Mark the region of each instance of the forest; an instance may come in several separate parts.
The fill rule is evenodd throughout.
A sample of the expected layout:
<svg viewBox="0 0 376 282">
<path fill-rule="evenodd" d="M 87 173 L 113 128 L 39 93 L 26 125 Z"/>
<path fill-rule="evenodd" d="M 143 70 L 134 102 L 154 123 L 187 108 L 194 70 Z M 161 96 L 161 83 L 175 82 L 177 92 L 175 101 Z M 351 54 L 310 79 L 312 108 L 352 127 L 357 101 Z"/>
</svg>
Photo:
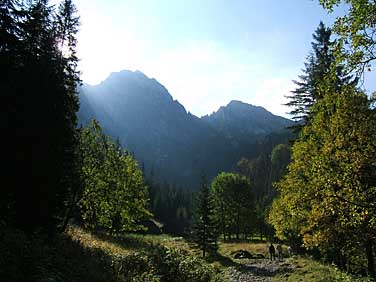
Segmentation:
<svg viewBox="0 0 376 282">
<path fill-rule="evenodd" d="M 348 8 L 330 27 L 321 22 L 313 33 L 311 52 L 307 55 L 302 72 L 293 83 L 295 87 L 287 98 L 293 125 L 289 128 L 292 138 L 288 142 L 275 145 L 271 137 L 258 144 L 256 158 L 239 158 L 231 171 L 223 171 L 210 180 L 203 169 L 199 187 L 188 189 L 161 179 L 151 170 L 147 171 L 132 152 L 122 147 L 120 141 L 105 134 L 99 122 L 94 119 L 84 126 L 79 125 L 77 114 L 80 106 L 78 88 L 81 84 L 77 46 L 80 18 L 73 0 L 62 0 L 58 5 L 51 5 L 48 0 L 0 0 L 0 61 L 1 125 L 4 144 L 0 209 L 0 280 L 6 281 L 278 281 L 376 281 L 376 124 L 375 95 L 367 93 L 362 86 L 366 73 L 374 74 L 376 35 L 376 2 L 369 0 L 321 0 L 317 2 L 330 14 L 340 4 L 346 4 Z M 269 262 L 267 246 L 271 243 L 282 244 L 286 262 Z M 249 250 L 252 262 L 241 261 L 233 254 Z M 314 275 L 324 275 L 321 280 Z"/>
</svg>

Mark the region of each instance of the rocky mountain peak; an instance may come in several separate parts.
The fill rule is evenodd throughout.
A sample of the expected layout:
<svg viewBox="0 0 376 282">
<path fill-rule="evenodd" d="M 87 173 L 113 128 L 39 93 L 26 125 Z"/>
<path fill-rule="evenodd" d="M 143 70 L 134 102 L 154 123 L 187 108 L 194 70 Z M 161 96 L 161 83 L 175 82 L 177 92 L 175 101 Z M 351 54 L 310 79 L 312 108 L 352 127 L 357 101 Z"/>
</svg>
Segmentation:
<svg viewBox="0 0 376 282">
<path fill-rule="evenodd" d="M 84 85 L 79 89 L 81 107 L 79 113 L 80 124 L 86 124 L 92 117 L 97 119 L 106 133 L 120 139 L 121 144 L 135 154 L 137 160 L 150 170 L 152 167 L 161 178 L 173 182 L 188 185 L 198 183 L 202 171 L 206 172 L 208 176 L 213 176 L 220 171 L 230 170 L 241 157 L 253 154 L 250 149 L 257 138 L 262 138 L 274 131 L 280 131 L 289 120 L 274 116 L 263 108 L 238 101 L 232 101 L 226 106 L 209 116 L 199 118 L 187 112 L 183 106 L 173 98 L 166 88 L 156 80 L 139 71 L 131 71 L 126 70 L 111 73 L 107 79 L 100 84 L 95 86 Z"/>
</svg>

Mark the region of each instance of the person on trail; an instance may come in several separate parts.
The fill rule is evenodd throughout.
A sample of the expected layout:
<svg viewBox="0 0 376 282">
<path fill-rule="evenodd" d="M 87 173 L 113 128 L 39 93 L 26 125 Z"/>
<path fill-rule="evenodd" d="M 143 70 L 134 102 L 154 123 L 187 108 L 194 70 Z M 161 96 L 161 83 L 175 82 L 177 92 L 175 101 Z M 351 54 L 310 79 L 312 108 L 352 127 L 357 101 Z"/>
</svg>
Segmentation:
<svg viewBox="0 0 376 282">
<path fill-rule="evenodd" d="M 275 261 L 275 249 L 273 244 L 271 243 L 270 242 L 269 249 L 270 259 L 272 262 L 273 258 Z"/>
<path fill-rule="evenodd" d="M 278 258 L 280 262 L 281 259 L 282 261 L 282 247 L 280 243 L 277 245 Z"/>
</svg>

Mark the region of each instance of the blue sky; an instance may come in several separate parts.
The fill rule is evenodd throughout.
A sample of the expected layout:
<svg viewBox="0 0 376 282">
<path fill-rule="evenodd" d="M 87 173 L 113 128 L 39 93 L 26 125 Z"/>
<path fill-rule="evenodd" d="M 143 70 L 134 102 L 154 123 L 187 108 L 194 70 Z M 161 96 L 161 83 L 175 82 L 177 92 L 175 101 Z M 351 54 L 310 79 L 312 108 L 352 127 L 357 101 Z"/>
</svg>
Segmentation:
<svg viewBox="0 0 376 282">
<path fill-rule="evenodd" d="M 330 15 L 318 5 L 318 0 L 248 0 L 188 0 L 75 0 L 81 19 L 78 50 L 83 81 L 92 84 L 98 84 L 107 77 L 109 73 L 125 69 L 142 71 L 148 76 L 156 79 L 166 87 L 174 98 L 184 105 L 187 111 L 199 116 L 211 113 L 232 100 L 238 100 L 264 107 L 275 114 L 286 116 L 287 108 L 281 105 L 286 102 L 285 97 L 294 87 L 292 82 L 301 72 L 305 59 L 311 49 L 312 34 L 322 19 L 327 26 L 332 24 L 336 14 Z"/>
</svg>

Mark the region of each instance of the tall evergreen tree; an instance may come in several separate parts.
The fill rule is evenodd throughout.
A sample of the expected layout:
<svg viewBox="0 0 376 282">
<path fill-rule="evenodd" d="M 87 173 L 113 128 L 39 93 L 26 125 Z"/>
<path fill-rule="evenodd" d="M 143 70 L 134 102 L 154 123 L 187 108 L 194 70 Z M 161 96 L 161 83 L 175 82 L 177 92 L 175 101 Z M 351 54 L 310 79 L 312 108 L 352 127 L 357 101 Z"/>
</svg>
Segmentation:
<svg viewBox="0 0 376 282">
<path fill-rule="evenodd" d="M 326 27 L 321 21 L 313 36 L 312 51 L 307 58 L 303 72 L 303 74 L 299 76 L 299 80 L 293 81 L 297 88 L 290 93 L 292 94 L 286 97 L 290 100 L 286 105 L 293 108 L 291 109 L 290 114 L 296 122 L 300 122 L 307 123 L 311 115 L 311 108 L 316 101 L 322 98 L 318 87 L 321 81 L 333 70 L 338 78 L 333 82 L 336 84 L 336 88 L 339 88 L 350 81 L 351 77 L 343 75 L 341 66 L 337 65 L 335 59 L 333 51 L 333 41 L 331 41 L 331 29 Z M 303 124 L 293 127 L 298 130 L 300 130 Z"/>
<path fill-rule="evenodd" d="M 203 176 L 201 182 L 201 187 L 196 200 L 196 211 L 194 215 L 194 221 L 192 230 L 193 234 L 193 240 L 202 251 L 203 258 L 208 253 L 214 254 L 218 249 L 217 240 L 218 235 L 217 226 L 213 215 L 214 211 L 214 207 L 212 198 L 210 194 L 210 190 L 205 176 Z"/>
<path fill-rule="evenodd" d="M 67 194 L 72 185 L 72 179 L 76 178 L 74 172 L 77 140 L 76 127 L 76 113 L 78 109 L 78 99 L 75 86 L 80 82 L 77 70 L 77 59 L 75 55 L 75 41 L 78 23 L 73 4 L 69 0 L 62 3 L 69 2 L 72 13 L 63 13 L 50 6 L 47 0 L 32 0 L 18 5 L 18 1 L 8 0 L 0 4 L 1 36 L 2 42 L 0 48 L 1 72 L 5 74 L 0 81 L 1 96 L 5 98 L 2 112 L 4 129 L 9 153 L 5 154 L 5 163 L 9 164 L 5 182 L 7 187 L 5 205 L 8 210 L 7 214 L 13 213 L 15 217 L 8 217 L 8 221 L 29 232 L 40 228 L 52 231 L 61 224 L 64 214 Z M 70 23 L 63 33 L 59 18 Z"/>
<path fill-rule="evenodd" d="M 7 164 L 3 170 L 4 175 L 8 176 L 4 180 L 0 198 L 0 215 L 9 220 L 11 216 L 14 221 L 15 212 L 14 207 L 15 201 L 14 196 L 15 186 L 15 179 L 17 179 L 17 163 L 15 160 L 18 154 L 15 154 L 14 141 L 12 137 L 14 133 L 13 128 L 14 128 L 15 114 L 17 110 L 16 104 L 17 98 L 13 93 L 14 89 L 17 84 L 17 71 L 19 68 L 19 57 L 17 53 L 19 37 L 19 28 L 18 23 L 20 19 L 18 13 L 16 6 L 16 0 L 0 1 L 0 95 L 1 99 L 0 108 L 0 112 L 1 128 L 3 136 L 7 136 L 3 140 L 4 151 L 2 158 Z"/>
</svg>

